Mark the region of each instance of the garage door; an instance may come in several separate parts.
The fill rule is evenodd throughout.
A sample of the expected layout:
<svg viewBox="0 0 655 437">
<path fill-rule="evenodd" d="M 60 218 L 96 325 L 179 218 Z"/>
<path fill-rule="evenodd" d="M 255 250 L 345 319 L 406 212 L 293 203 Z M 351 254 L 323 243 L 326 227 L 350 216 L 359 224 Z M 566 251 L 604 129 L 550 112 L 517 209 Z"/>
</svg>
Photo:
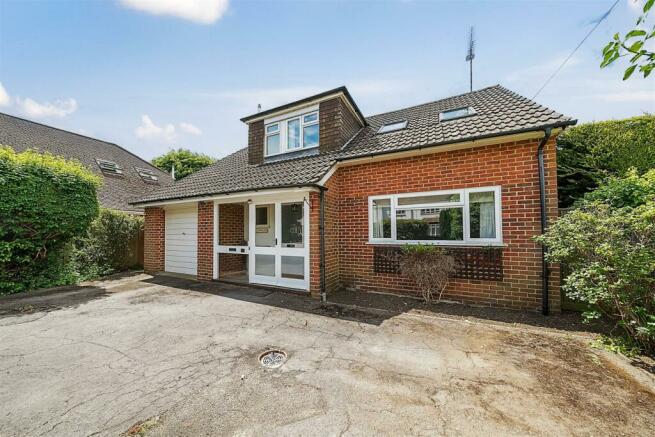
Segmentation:
<svg viewBox="0 0 655 437">
<path fill-rule="evenodd" d="M 170 272 L 188 274 L 193 275 L 197 275 L 197 205 L 193 204 L 192 206 L 188 206 L 166 209 L 165 218 L 165 271 Z"/>
</svg>

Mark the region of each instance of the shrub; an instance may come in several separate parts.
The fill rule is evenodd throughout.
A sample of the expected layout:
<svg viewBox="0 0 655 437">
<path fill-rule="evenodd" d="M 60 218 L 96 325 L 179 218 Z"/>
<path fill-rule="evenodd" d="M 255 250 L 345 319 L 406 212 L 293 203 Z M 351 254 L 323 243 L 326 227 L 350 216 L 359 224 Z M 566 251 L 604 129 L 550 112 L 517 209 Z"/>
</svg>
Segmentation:
<svg viewBox="0 0 655 437">
<path fill-rule="evenodd" d="M 436 295 L 438 303 L 439 302 L 448 283 L 450 275 L 454 274 L 456 267 L 456 262 L 454 258 L 448 254 L 443 248 L 432 245 L 406 245 L 403 248 L 398 260 L 401 274 L 415 282 L 420 291 L 423 298 L 427 303 L 431 303 Z"/>
<path fill-rule="evenodd" d="M 7 147 L 0 147 L 0 235 L 0 294 L 14 293 L 39 287 L 55 286 L 74 281 L 74 274 L 64 262 L 70 257 L 70 240 L 84 233 L 91 222 L 98 215 L 98 203 L 96 197 L 96 190 L 100 183 L 99 179 L 80 164 L 47 154 L 42 154 L 32 151 L 17 153 Z"/>
<path fill-rule="evenodd" d="M 558 154 L 558 185 L 560 207 L 568 207 L 598 186 L 609 176 L 624 176 L 631 167 L 641 174 L 655 167 L 655 115 L 645 115 L 622 120 L 615 120 L 583 124 L 566 130 L 557 138 Z"/>
<path fill-rule="evenodd" d="M 591 304 L 591 309 L 582 314 L 587 318 L 595 318 L 603 314 L 615 320 L 618 326 L 646 352 L 655 353 L 655 169 L 642 176 L 631 173 L 626 178 L 613 178 L 595 192 L 587 195 L 578 207 L 561 218 L 542 236 L 536 239 L 548 247 L 547 258 L 549 262 L 565 263 L 570 271 L 562 287 L 570 298 Z"/>
<path fill-rule="evenodd" d="M 196 153 L 186 149 L 181 148 L 176 150 L 172 150 L 161 156 L 157 157 L 152 160 L 152 164 L 162 170 L 171 173 L 174 166 L 175 174 L 175 179 L 180 179 L 199 170 L 212 164 L 215 160 L 207 155 Z"/>
<path fill-rule="evenodd" d="M 81 279 L 90 279 L 100 276 L 127 270 L 138 265 L 135 243 L 143 226 L 143 217 L 131 215 L 123 212 L 105 209 L 101 209 L 99 216 L 92 222 L 85 235 L 76 239 L 73 260 L 75 268 Z"/>
</svg>

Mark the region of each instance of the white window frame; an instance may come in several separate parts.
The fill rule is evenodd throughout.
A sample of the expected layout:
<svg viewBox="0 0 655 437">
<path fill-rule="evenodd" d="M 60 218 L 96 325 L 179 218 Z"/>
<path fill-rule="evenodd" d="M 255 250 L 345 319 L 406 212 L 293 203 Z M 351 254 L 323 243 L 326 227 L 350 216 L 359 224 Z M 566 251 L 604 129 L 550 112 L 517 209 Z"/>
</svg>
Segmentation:
<svg viewBox="0 0 655 437">
<path fill-rule="evenodd" d="M 274 119 L 266 120 L 264 128 L 265 134 L 264 147 L 265 157 L 275 156 L 297 151 L 311 149 L 319 147 L 320 141 L 320 125 L 319 128 L 319 141 L 316 145 L 305 147 L 304 142 L 304 128 L 315 125 L 319 125 L 320 119 L 318 108 L 312 108 L 301 112 L 297 111 L 291 114 L 288 114 L 286 118 L 275 117 Z M 288 122 L 298 120 L 300 125 L 300 146 L 293 148 L 289 147 L 288 136 Z M 267 140 L 270 135 L 279 135 L 279 153 L 268 154 Z M 309 115 L 315 115 L 317 120 L 305 123 L 304 118 Z M 278 131 L 269 134 L 267 130 L 269 126 L 278 125 Z"/>
<path fill-rule="evenodd" d="M 395 194 L 368 196 L 368 212 L 369 244 L 391 244 L 395 245 L 412 244 L 426 244 L 450 246 L 479 246 L 484 245 L 503 246 L 502 229 L 502 193 L 501 186 L 487 186 L 474 188 Z M 445 208 L 447 207 L 463 207 L 463 240 L 397 240 L 396 217 L 396 209 L 434 208 Z M 469 195 L 473 193 L 494 191 L 496 226 L 496 238 L 470 238 L 470 222 Z M 391 238 L 373 238 L 373 201 L 389 198 L 391 207 Z M 411 205 L 398 206 L 398 198 L 437 195 L 447 195 L 449 194 L 460 194 L 460 200 L 456 202 L 439 202 Z"/>
</svg>

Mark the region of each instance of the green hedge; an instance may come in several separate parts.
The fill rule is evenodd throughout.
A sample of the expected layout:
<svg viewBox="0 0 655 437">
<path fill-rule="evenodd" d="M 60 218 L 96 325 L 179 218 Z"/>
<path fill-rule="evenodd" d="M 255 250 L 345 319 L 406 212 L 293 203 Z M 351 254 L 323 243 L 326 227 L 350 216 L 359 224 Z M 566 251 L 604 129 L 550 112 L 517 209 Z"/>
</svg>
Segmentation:
<svg viewBox="0 0 655 437">
<path fill-rule="evenodd" d="M 18 153 L 7 147 L 0 147 L 0 235 L 0 295 L 73 282 L 76 277 L 69 264 L 72 249 L 71 241 L 84 233 L 97 215 L 99 210 L 96 193 L 100 180 L 79 163 L 50 155 L 29 151 Z"/>
<path fill-rule="evenodd" d="M 586 195 L 576 208 L 562 217 L 542 236 L 536 239 L 548 247 L 547 258 L 549 262 L 565 263 L 571 272 L 563 279 L 563 289 L 570 298 L 589 304 L 589 309 L 583 313 L 586 318 L 596 318 L 602 314 L 616 321 L 617 325 L 645 352 L 655 355 L 655 169 L 640 176 L 634 170 L 621 178 L 611 178 L 593 192 Z"/>
<path fill-rule="evenodd" d="M 138 266 L 138 257 L 136 252 L 139 235 L 143 227 L 143 217 L 106 209 L 101 209 L 99 217 L 92 223 L 84 236 L 76 239 L 74 246 L 73 259 L 74 269 L 81 279 L 91 279 L 96 277 L 130 269 Z"/>
<path fill-rule="evenodd" d="M 608 176 L 623 176 L 633 167 L 640 175 L 655 167 L 655 115 L 645 115 L 622 120 L 615 120 L 583 124 L 566 130 L 557 138 L 558 152 L 558 182 L 560 207 L 568 207 L 601 184 Z"/>
</svg>

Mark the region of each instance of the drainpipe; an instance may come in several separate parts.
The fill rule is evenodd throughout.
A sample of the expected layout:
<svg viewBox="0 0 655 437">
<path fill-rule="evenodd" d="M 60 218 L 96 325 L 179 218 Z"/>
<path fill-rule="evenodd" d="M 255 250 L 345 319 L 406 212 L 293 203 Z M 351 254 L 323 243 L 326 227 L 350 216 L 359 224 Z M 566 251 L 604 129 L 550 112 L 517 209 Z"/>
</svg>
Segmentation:
<svg viewBox="0 0 655 437">
<path fill-rule="evenodd" d="M 325 195 L 326 187 L 319 187 L 320 193 L 320 212 L 319 223 L 320 245 L 320 290 L 321 302 L 327 302 L 325 271 Z"/>
<path fill-rule="evenodd" d="M 540 199 L 541 233 L 545 233 L 548 225 L 547 220 L 546 194 L 545 179 L 544 156 L 544 148 L 551 135 L 552 129 L 547 127 L 544 131 L 544 137 L 540 142 L 538 146 L 537 156 L 538 160 L 539 182 Z M 549 272 L 546 260 L 546 254 L 547 248 L 542 244 L 541 248 L 542 266 L 542 311 L 543 315 L 549 315 L 549 292 L 548 288 L 549 284 Z"/>
</svg>

